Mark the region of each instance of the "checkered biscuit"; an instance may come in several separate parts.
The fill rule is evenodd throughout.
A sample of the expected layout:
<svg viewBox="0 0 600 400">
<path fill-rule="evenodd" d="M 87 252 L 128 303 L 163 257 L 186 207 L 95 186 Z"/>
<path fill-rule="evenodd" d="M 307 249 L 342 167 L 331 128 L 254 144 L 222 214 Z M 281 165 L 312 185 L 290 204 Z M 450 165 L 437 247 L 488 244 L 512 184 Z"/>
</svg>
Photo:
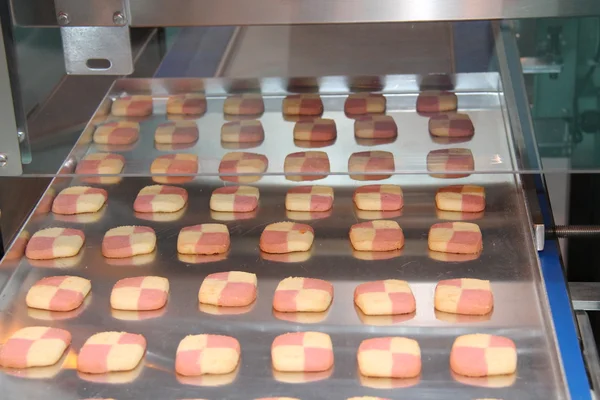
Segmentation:
<svg viewBox="0 0 600 400">
<path fill-rule="evenodd" d="M 195 154 L 183 153 L 176 153 L 159 156 L 151 163 L 150 172 L 153 174 L 166 174 L 170 175 L 185 174 L 196 174 L 198 171 L 198 158 Z M 186 182 L 194 179 L 194 176 L 156 176 L 152 179 L 158 183 L 169 183 Z"/>
<path fill-rule="evenodd" d="M 48 321 L 61 321 L 76 318 L 80 316 L 87 308 L 91 302 L 92 298 L 92 294 L 88 292 L 88 294 L 83 301 L 80 306 L 70 311 L 51 311 L 46 309 L 42 309 L 27 307 L 27 315 L 31 318 L 39 320 Z"/>
<path fill-rule="evenodd" d="M 247 94 L 238 94 L 229 96 L 224 103 L 224 114 L 235 115 L 258 115 L 264 113 L 264 103 L 261 94 L 245 93 Z"/>
<path fill-rule="evenodd" d="M 436 207 L 441 210 L 475 213 L 483 211 L 485 208 L 485 192 L 484 187 L 472 185 L 454 185 L 438 189 L 436 196 Z"/>
<path fill-rule="evenodd" d="M 467 138 L 474 135 L 474 126 L 468 114 L 458 113 L 450 113 L 446 114 L 440 114 L 432 116 L 429 121 L 429 131 L 432 136 L 455 138 Z"/>
<path fill-rule="evenodd" d="M 325 178 L 330 171 L 330 163 L 327 153 L 320 151 L 309 151 L 305 152 L 299 152 L 288 154 L 285 159 L 284 166 L 284 172 L 286 175 L 286 179 L 293 181 L 300 181 L 317 180 Z M 306 173 L 311 175 L 290 175 L 293 173 Z"/>
<path fill-rule="evenodd" d="M 426 91 L 420 93 L 417 99 L 416 110 L 420 113 L 436 113 L 454 111 L 457 109 L 457 97 L 454 93 L 445 91 Z"/>
<path fill-rule="evenodd" d="M 53 365 L 57 363 L 71 342 L 71 335 L 68 331 L 56 328 L 44 327 L 27 327 L 19 330 L 12 334 L 2 346 L 0 350 L 0 365 L 7 368 L 22 368 L 41 367 Z"/>
<path fill-rule="evenodd" d="M 224 253 L 230 248 L 230 236 L 227 226 L 223 224 L 206 223 L 182 228 L 179 234 L 177 242 L 177 249 L 179 254 L 198 254 L 207 255 Z"/>
<path fill-rule="evenodd" d="M 77 361 L 77 370 L 84 373 L 99 374 L 122 371 L 130 371 L 140 364 L 146 350 L 146 339 L 142 335 L 123 332 L 103 332 L 95 334 L 88 338 L 80 350 Z"/>
<path fill-rule="evenodd" d="M 56 311 L 70 311 L 76 309 L 81 305 L 91 289 L 91 284 L 89 280 L 74 276 L 54 276 L 44 278 L 35 283 L 29 290 L 26 297 L 26 303 L 28 307 L 45 310 Z"/>
<path fill-rule="evenodd" d="M 219 173 L 224 174 L 246 174 L 250 173 L 261 174 L 267 170 L 268 165 L 268 161 L 267 157 L 261 154 L 246 152 L 229 152 L 222 157 L 219 167 Z M 225 181 L 244 183 L 249 183 L 258 181 L 262 177 L 259 175 L 222 176 L 221 174 L 220 178 Z"/>
<path fill-rule="evenodd" d="M 213 273 L 207 276 L 202 283 L 199 291 L 198 298 L 200 303 L 218 306 L 229 307 L 240 307 L 247 306 L 253 302 L 256 298 L 257 292 L 257 279 L 256 274 L 238 271 L 230 271 L 228 272 Z"/>
<path fill-rule="evenodd" d="M 324 109 L 322 101 L 319 95 L 315 94 L 296 94 L 292 95 L 288 95 L 283 101 L 282 110 L 284 115 L 293 115 L 312 116 L 321 115 Z"/>
<path fill-rule="evenodd" d="M 315 118 L 317 119 L 305 120 L 300 120 L 295 124 L 293 133 L 295 141 L 324 142 L 335 140 L 337 136 L 337 131 L 335 122 L 333 119 Z"/>
<path fill-rule="evenodd" d="M 106 190 L 98 188 L 94 188 L 85 186 L 74 186 L 62 190 L 55 199 L 52 206 L 53 213 L 60 214 L 69 215 L 85 213 L 91 213 L 96 212 L 102 208 L 106 201 L 108 196 Z"/>
<path fill-rule="evenodd" d="M 371 139 L 388 139 L 397 137 L 397 126 L 394 120 L 391 116 L 383 115 L 369 115 L 367 116 L 362 116 L 357 118 L 354 124 L 354 132 L 356 138 Z"/>
<path fill-rule="evenodd" d="M 517 353 L 515 343 L 510 339 L 505 337 L 486 334 L 468 334 L 456 338 L 451 350 L 450 357 L 450 366 L 453 371 L 458 374 L 471 377 L 481 377 L 497 375 L 505 375 L 515 373 L 517 366 Z"/>
<path fill-rule="evenodd" d="M 79 161 L 75 170 L 75 174 L 88 175 L 114 175 L 122 173 L 125 163 L 125 159 L 122 155 L 111 153 L 94 153 L 86 156 Z M 85 181 L 90 182 L 94 182 L 106 184 L 116 183 L 120 181 L 120 177 L 116 176 L 101 176 L 99 177 L 90 177 L 84 178 Z"/>
<path fill-rule="evenodd" d="M 184 121 L 171 121 L 159 124 L 156 130 L 154 138 L 156 144 L 187 144 L 197 142 L 199 135 L 199 131 L 196 122 L 192 120 L 193 121 L 182 120 Z"/>
<path fill-rule="evenodd" d="M 181 94 L 169 96 L 167 103 L 167 114 L 184 115 L 202 115 L 206 112 L 207 104 L 206 97 L 202 94 Z"/>
<path fill-rule="evenodd" d="M 412 339 L 401 337 L 379 337 L 365 340 L 361 342 L 357 354 L 359 371 L 363 375 L 372 377 L 395 378 L 412 378 L 418 376 L 421 371 L 421 354 L 418 342 Z"/>
<path fill-rule="evenodd" d="M 430 151 L 427 156 L 427 168 L 432 177 L 441 178 L 460 178 L 469 176 L 474 169 L 474 161 L 472 153 L 469 149 L 461 148 L 453 148 L 449 149 L 442 149 Z M 446 171 L 450 171 L 455 173 L 442 173 Z M 462 171 L 468 172 L 463 174 Z"/>
<path fill-rule="evenodd" d="M 125 278 L 116 282 L 111 293 L 110 302 L 112 309 L 135 311 L 141 311 L 156 310 L 162 308 L 166 303 L 169 291 L 169 282 L 166 278 L 154 276 L 142 276 L 140 277 Z"/>
<path fill-rule="evenodd" d="M 241 349 L 238 340 L 232 337 L 219 335 L 207 334 L 186 336 L 180 343 L 177 349 L 175 364 L 175 369 L 178 374 L 186 376 L 196 376 L 208 374 L 228 374 L 235 370 L 239 362 Z"/>
<path fill-rule="evenodd" d="M 47 228 L 39 231 L 34 234 L 29 241 L 26 248 L 26 257 L 35 260 L 50 260 L 60 258 L 72 257 L 78 254 L 84 243 L 85 239 L 84 233 L 80 230 L 68 228 Z"/>
<path fill-rule="evenodd" d="M 348 161 L 348 172 L 350 173 L 350 177 L 355 180 L 380 180 L 389 178 L 395 169 L 394 158 L 392 153 L 385 151 L 367 151 L 363 152 L 358 152 L 351 155 Z M 366 172 L 374 173 L 372 172 L 386 173 L 384 174 L 376 174 L 362 175 Z"/>
<path fill-rule="evenodd" d="M 258 188 L 247 186 L 225 186 L 214 190 L 210 199 L 210 209 L 214 211 L 242 213 L 252 211 L 256 209 L 258 205 L 259 196 L 259 192 Z"/>
<path fill-rule="evenodd" d="M 112 116 L 120 116 L 141 117 L 151 115 L 153 111 L 153 104 L 151 96 L 141 95 L 135 95 L 131 96 L 127 96 L 118 98 L 113 101 L 111 109 Z"/>
<path fill-rule="evenodd" d="M 385 112 L 386 106 L 386 99 L 382 94 L 366 93 L 357 93 L 349 95 L 345 102 L 344 109 L 346 114 L 353 115 L 357 115 L 379 113 Z"/>
<path fill-rule="evenodd" d="M 490 313 L 493 307 L 493 295 L 489 281 L 476 279 L 462 278 L 464 279 L 452 279 L 439 281 L 436 287 L 434 299 L 435 309 L 444 312 L 457 314 L 478 315 L 484 315 Z"/>
<path fill-rule="evenodd" d="M 186 190 L 182 188 L 172 186 L 156 185 L 150 185 L 152 186 L 147 186 L 140 190 L 134 202 L 134 211 L 144 213 L 164 212 L 169 213 L 181 210 L 187 202 L 188 198 L 188 194 Z"/>
<path fill-rule="evenodd" d="M 287 210 L 292 211 L 298 211 L 317 212 L 330 210 L 332 208 L 334 197 L 334 193 L 331 187 L 314 185 L 316 186 L 298 186 L 289 189 L 286 195 L 285 205 Z"/>
<path fill-rule="evenodd" d="M 353 200 L 357 208 L 361 210 L 374 211 L 391 211 L 403 209 L 403 194 L 399 185 L 366 185 L 356 189 L 353 196 Z"/>
<path fill-rule="evenodd" d="M 403 232 L 397 222 L 388 220 L 375 220 L 356 224 L 351 227 L 349 235 L 351 243 L 354 249 L 361 251 L 388 251 L 400 249 L 404 246 L 404 237 Z"/>
<path fill-rule="evenodd" d="M 102 253 L 104 257 L 111 258 L 126 258 L 153 252 L 156 246 L 156 236 L 153 228 L 142 226 L 121 226 L 108 230 L 104 236 L 102 243 Z"/>
<path fill-rule="evenodd" d="M 266 226 L 260 237 L 260 249 L 265 252 L 279 254 L 295 252 L 302 252 L 307 251 L 311 248 L 314 238 L 314 229 L 309 225 L 291 222 L 278 222 Z"/>
<path fill-rule="evenodd" d="M 327 281 L 313 278 L 287 277 L 278 284 L 273 299 L 273 309 L 280 312 L 322 312 L 328 309 L 333 299 L 333 285 Z"/>
<path fill-rule="evenodd" d="M 138 140 L 140 127 L 139 123 L 130 121 L 115 121 L 111 122 L 108 122 L 98 126 L 93 135 L 93 141 L 98 144 L 121 145 L 131 144 Z"/>
<path fill-rule="evenodd" d="M 232 121 L 224 124 L 221 129 L 221 141 L 227 143 L 247 143 L 262 142 L 264 139 L 264 130 L 262 124 L 259 120 L 242 120 L 238 121 Z"/>
<path fill-rule="evenodd" d="M 458 254 L 475 254 L 481 251 L 483 247 L 482 242 L 482 236 L 478 225 L 472 223 L 462 222 L 445 222 L 432 225 L 429 232 L 428 243 L 429 249 L 434 251 Z"/>
<path fill-rule="evenodd" d="M 357 286 L 354 292 L 354 301 L 364 314 L 369 315 L 383 315 L 406 314 L 415 312 L 416 308 L 416 304 L 415 299 L 410 287 L 406 281 L 391 279 L 383 280 L 364 283 Z"/>
<path fill-rule="evenodd" d="M 316 372 L 325 371 L 331 368 L 334 363 L 334 357 L 331 339 L 328 334 L 317 332 L 294 332 L 284 334 L 276 337 L 272 343 L 271 352 L 272 363 L 274 369 L 283 372 Z"/>
</svg>

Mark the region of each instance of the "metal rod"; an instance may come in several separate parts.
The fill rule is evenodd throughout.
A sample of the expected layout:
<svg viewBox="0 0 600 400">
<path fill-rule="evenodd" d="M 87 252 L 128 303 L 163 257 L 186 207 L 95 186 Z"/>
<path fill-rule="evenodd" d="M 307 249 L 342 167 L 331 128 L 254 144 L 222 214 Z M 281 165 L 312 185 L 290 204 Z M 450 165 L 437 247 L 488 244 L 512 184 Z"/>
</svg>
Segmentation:
<svg viewBox="0 0 600 400">
<path fill-rule="evenodd" d="M 593 236 L 600 235 L 600 225 L 580 226 L 582 225 L 557 225 L 552 227 L 546 227 L 546 237 L 555 238 L 553 237 L 560 238 L 585 237 L 589 237 Z"/>
</svg>

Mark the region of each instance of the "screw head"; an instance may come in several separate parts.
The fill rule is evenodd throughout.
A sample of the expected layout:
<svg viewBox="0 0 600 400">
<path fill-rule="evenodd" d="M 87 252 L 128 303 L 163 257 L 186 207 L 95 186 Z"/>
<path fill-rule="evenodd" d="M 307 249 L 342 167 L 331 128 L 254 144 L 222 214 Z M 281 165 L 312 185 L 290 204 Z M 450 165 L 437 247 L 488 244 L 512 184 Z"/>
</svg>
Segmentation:
<svg viewBox="0 0 600 400">
<path fill-rule="evenodd" d="M 0 153 L 0 167 L 4 167 L 7 163 L 8 162 L 8 158 L 6 154 Z"/>
<path fill-rule="evenodd" d="M 113 14 L 113 22 L 115 25 L 119 25 L 121 26 L 126 24 L 126 20 L 125 16 L 122 12 L 118 11 Z"/>
<path fill-rule="evenodd" d="M 18 131 L 17 134 L 19 142 L 22 143 L 25 139 L 25 133 L 22 131 Z"/>
<path fill-rule="evenodd" d="M 57 16 L 57 21 L 59 25 L 64 26 L 68 25 L 70 23 L 70 19 L 68 14 L 64 12 L 59 12 Z"/>
</svg>

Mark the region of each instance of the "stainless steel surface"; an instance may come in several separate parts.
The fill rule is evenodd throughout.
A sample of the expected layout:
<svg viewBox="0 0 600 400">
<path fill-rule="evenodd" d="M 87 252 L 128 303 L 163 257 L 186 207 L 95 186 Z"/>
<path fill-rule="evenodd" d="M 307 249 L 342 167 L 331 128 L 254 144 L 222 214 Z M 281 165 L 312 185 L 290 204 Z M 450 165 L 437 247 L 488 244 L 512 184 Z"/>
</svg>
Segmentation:
<svg viewBox="0 0 600 400">
<path fill-rule="evenodd" d="M 574 310 L 592 311 L 600 311 L 600 282 L 569 282 L 569 290 Z"/>
<path fill-rule="evenodd" d="M 600 388 L 600 360 L 591 324 L 587 312 L 583 311 L 577 311 L 576 316 L 582 343 L 584 357 L 588 373 L 592 383 L 592 391 L 597 392 Z"/>
<path fill-rule="evenodd" d="M 545 237 L 545 226 L 542 224 L 534 224 L 534 235 L 536 247 L 537 252 L 538 251 L 543 251 L 544 249 Z"/>
<path fill-rule="evenodd" d="M 542 57 L 522 57 L 520 58 L 522 69 L 524 74 L 557 74 L 561 72 L 563 68 L 563 65 L 550 62 Z"/>
<path fill-rule="evenodd" d="M 115 13 L 121 13 L 125 19 L 126 7 L 127 0 L 54 0 L 55 8 L 58 17 L 63 14 L 68 16 L 68 26 L 106 26 L 123 25 L 115 23 L 114 18 Z M 61 24 L 59 19 L 59 25 L 67 25 Z"/>
</svg>

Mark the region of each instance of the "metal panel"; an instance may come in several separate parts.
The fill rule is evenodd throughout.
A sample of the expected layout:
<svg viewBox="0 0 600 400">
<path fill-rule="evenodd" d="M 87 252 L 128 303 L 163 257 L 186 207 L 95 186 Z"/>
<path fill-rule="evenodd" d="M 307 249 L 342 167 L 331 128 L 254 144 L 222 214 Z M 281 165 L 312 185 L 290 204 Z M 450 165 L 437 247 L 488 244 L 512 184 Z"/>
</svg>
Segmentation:
<svg viewBox="0 0 600 400">
<path fill-rule="evenodd" d="M 80 26 L 104 26 L 125 25 L 127 20 L 126 5 L 126 0 L 54 0 L 56 12 L 59 25 Z"/>
</svg>

